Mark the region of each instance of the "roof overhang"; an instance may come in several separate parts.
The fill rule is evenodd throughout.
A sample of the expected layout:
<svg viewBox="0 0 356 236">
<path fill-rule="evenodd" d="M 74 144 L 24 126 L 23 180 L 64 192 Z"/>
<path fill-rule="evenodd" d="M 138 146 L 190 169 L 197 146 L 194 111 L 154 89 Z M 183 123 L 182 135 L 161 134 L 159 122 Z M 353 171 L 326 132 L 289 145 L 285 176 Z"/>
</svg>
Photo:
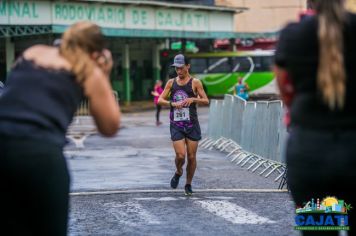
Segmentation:
<svg viewBox="0 0 356 236">
<path fill-rule="evenodd" d="M 104 33 L 108 36 L 118 37 L 155 38 L 196 38 L 209 39 L 234 38 L 236 34 L 234 24 L 234 15 L 240 11 L 247 10 L 247 8 L 232 8 L 212 6 L 181 4 L 141 0 L 82 0 L 60 1 L 46 0 L 48 1 L 33 1 L 29 2 L 24 0 L 13 2 L 8 0 L 3 1 L 0 10 L 0 37 L 14 37 L 53 33 L 62 33 L 67 27 L 76 22 L 84 20 L 90 20 L 102 27 Z"/>
<path fill-rule="evenodd" d="M 156 1 L 134 0 L 73 0 L 73 2 L 85 2 L 106 3 L 115 3 L 129 5 L 147 6 L 156 7 L 174 8 L 179 9 L 201 10 L 212 11 L 230 12 L 233 13 L 241 13 L 244 11 L 248 10 L 250 8 L 242 7 L 233 7 L 213 6 L 209 6 L 196 4 L 196 5 L 184 3 L 185 4 L 172 3 Z"/>
<path fill-rule="evenodd" d="M 279 36 L 279 31 L 271 32 L 248 33 L 238 32 L 190 32 L 174 31 L 140 30 L 117 29 L 109 28 L 102 28 L 104 34 L 109 37 L 136 38 L 178 38 L 201 39 L 228 39 L 232 38 L 241 39 L 251 39 L 255 38 L 274 39 Z M 15 26 L 9 25 L 0 25 L 0 38 L 11 37 L 21 37 L 35 35 L 55 34 L 59 34 L 63 33 L 68 26 L 62 25 L 19 25 Z"/>
</svg>

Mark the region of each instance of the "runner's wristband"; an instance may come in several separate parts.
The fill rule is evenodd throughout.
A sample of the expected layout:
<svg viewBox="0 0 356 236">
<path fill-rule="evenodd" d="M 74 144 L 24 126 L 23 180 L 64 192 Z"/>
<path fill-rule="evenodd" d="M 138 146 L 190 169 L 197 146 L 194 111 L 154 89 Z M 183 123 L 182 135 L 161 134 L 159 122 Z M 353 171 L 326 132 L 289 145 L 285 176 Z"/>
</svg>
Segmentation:
<svg viewBox="0 0 356 236">
<path fill-rule="evenodd" d="M 169 104 L 171 108 L 173 107 L 172 102 L 170 100 Z"/>
</svg>

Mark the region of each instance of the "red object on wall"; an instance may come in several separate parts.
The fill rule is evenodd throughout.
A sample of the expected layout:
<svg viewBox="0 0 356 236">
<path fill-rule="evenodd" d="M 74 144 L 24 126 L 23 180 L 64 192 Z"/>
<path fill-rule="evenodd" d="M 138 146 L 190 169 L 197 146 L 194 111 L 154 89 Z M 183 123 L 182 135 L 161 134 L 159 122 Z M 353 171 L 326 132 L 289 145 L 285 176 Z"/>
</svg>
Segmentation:
<svg viewBox="0 0 356 236">
<path fill-rule="evenodd" d="M 276 38 L 258 38 L 252 39 L 246 38 L 248 39 L 236 39 L 235 42 L 238 51 L 249 51 L 258 49 L 265 50 L 271 50 L 275 49 L 276 44 L 277 40 Z M 230 41 L 227 39 L 224 39 L 220 40 L 215 40 L 214 44 L 214 48 L 217 49 L 229 50 L 231 46 L 230 45 Z"/>
<path fill-rule="evenodd" d="M 304 17 L 311 16 L 315 15 L 315 11 L 311 9 L 306 9 L 308 10 L 301 11 L 299 14 L 299 20 L 302 20 Z"/>
</svg>

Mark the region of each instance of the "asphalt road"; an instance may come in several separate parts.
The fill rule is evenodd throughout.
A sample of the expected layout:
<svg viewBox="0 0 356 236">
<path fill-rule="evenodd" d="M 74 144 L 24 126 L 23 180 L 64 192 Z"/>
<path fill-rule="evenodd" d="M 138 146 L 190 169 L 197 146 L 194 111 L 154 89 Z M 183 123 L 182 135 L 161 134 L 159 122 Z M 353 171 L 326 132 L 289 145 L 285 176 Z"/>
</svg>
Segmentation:
<svg viewBox="0 0 356 236">
<path fill-rule="evenodd" d="M 198 160 L 198 167 L 193 182 L 193 189 L 197 192 L 191 197 L 185 197 L 183 193 L 185 175 L 181 178 L 181 182 L 177 190 L 171 190 L 169 184 L 170 179 L 174 172 L 174 154 L 169 134 L 168 110 L 164 110 L 162 114 L 163 125 L 155 127 L 154 112 L 146 112 L 123 115 L 122 130 L 113 138 L 104 138 L 97 134 L 90 135 L 84 142 L 84 148 L 78 148 L 72 143 L 67 144 L 65 152 L 72 177 L 71 193 L 71 209 L 69 225 L 69 235 L 232 235 L 299 235 L 293 228 L 294 207 L 288 192 L 275 192 L 279 183 L 273 182 L 274 176 L 265 178 L 233 164 L 221 152 L 200 149 L 197 156 Z M 199 115 L 203 132 L 207 130 L 208 118 L 208 108 L 200 108 Z M 90 126 L 91 122 L 87 121 L 86 126 Z"/>
<path fill-rule="evenodd" d="M 72 211 L 70 223 L 70 235 L 77 235 L 252 235 L 279 235 L 299 235 L 292 229 L 293 216 L 290 211 L 293 207 L 286 193 L 255 193 L 237 192 L 233 193 L 223 192 L 201 192 L 195 193 L 194 197 L 185 197 L 181 192 L 161 193 L 128 193 L 104 195 L 94 195 L 72 196 Z"/>
</svg>

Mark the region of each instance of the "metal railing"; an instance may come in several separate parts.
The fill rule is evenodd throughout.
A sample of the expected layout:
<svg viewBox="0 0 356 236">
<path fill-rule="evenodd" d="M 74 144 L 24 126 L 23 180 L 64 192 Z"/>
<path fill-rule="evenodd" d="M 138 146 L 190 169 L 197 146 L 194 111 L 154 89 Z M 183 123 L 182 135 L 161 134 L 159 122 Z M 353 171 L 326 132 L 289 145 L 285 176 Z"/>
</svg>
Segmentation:
<svg viewBox="0 0 356 236">
<path fill-rule="evenodd" d="M 248 102 L 236 96 L 229 95 L 225 95 L 224 100 L 212 100 L 210 104 L 208 131 L 208 137 L 202 140 L 199 145 L 204 148 L 211 149 L 216 149 L 227 153 L 226 156 L 230 158 L 232 162 L 253 172 L 257 172 L 261 175 L 268 177 L 275 174 L 275 181 L 284 179 L 286 171 L 286 166 L 283 157 L 283 152 L 285 145 L 285 140 L 287 133 L 286 128 L 283 123 L 283 105 L 281 101 L 268 101 Z"/>
</svg>

